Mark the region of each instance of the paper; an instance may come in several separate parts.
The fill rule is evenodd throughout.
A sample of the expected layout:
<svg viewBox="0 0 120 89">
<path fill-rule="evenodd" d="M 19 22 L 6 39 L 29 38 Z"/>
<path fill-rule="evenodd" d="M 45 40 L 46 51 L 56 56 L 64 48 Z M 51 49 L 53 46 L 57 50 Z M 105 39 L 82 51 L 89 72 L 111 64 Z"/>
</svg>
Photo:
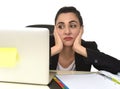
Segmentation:
<svg viewBox="0 0 120 89">
<path fill-rule="evenodd" d="M 120 89 L 120 85 L 119 85 L 115 83 L 100 75 L 96 73 L 92 73 L 94 74 L 75 74 L 71 75 L 73 74 L 69 75 L 65 74 L 67 75 L 56 75 L 57 78 L 62 81 L 62 83 L 66 85 L 69 89 Z"/>
<path fill-rule="evenodd" d="M 0 48 L 0 67 L 14 67 L 15 66 L 18 59 L 17 49 L 15 48 Z"/>
<path fill-rule="evenodd" d="M 107 77 L 108 78 L 112 81 L 117 83 L 120 84 L 120 76 L 118 75 L 113 74 L 107 71 L 102 70 L 98 72 L 100 74 Z"/>
</svg>

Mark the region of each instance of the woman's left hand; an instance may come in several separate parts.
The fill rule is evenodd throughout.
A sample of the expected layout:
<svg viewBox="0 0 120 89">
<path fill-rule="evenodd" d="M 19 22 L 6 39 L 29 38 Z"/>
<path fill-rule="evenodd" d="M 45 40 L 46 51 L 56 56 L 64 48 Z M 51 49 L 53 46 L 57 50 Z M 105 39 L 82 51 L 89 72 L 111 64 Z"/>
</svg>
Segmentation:
<svg viewBox="0 0 120 89">
<path fill-rule="evenodd" d="M 73 44 L 73 50 L 81 55 L 85 57 L 87 57 L 87 55 L 86 48 L 81 45 L 81 41 L 83 33 L 83 29 L 84 28 L 80 29 L 80 31 Z"/>
<path fill-rule="evenodd" d="M 83 32 L 83 29 L 80 29 L 80 31 L 73 44 L 73 50 L 76 51 L 77 51 L 78 47 L 81 46 L 81 40 Z"/>
</svg>

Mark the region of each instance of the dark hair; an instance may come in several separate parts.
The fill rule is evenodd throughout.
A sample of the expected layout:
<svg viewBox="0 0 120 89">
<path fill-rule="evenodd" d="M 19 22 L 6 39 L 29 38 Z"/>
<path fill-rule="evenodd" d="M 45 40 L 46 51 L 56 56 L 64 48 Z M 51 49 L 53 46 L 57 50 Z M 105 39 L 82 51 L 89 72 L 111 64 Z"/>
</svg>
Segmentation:
<svg viewBox="0 0 120 89">
<path fill-rule="evenodd" d="M 71 6 L 69 7 L 64 7 L 60 8 L 56 15 L 55 19 L 55 23 L 56 25 L 56 21 L 59 15 L 63 13 L 66 13 L 71 12 L 75 14 L 76 14 L 76 15 L 78 18 L 81 26 L 83 26 L 83 22 L 82 17 L 80 13 L 75 7 Z"/>
</svg>

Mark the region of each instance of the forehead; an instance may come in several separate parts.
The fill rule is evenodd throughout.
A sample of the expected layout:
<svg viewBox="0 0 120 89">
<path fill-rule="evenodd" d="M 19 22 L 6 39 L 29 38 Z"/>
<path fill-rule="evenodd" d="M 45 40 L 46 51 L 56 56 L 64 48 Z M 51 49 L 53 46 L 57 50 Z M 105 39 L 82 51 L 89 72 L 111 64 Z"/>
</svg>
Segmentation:
<svg viewBox="0 0 120 89">
<path fill-rule="evenodd" d="M 78 17 L 76 16 L 77 15 L 71 12 L 68 13 L 63 13 L 59 15 L 56 22 L 59 23 L 60 22 L 69 23 L 71 21 L 75 21 L 79 22 Z"/>
</svg>

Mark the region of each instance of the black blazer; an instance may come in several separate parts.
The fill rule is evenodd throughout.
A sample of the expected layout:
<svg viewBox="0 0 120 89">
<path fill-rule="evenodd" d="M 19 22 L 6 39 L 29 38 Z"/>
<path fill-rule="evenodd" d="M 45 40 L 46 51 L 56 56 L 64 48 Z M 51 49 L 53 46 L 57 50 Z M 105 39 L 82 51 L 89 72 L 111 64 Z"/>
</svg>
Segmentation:
<svg viewBox="0 0 120 89">
<path fill-rule="evenodd" d="M 79 54 L 75 53 L 75 60 L 76 70 L 79 71 L 90 71 L 91 69 L 91 65 L 92 65 L 99 70 L 105 70 L 115 74 L 119 72 L 120 72 L 120 60 L 117 59 L 111 56 L 99 51 L 97 47 L 97 46 L 96 42 L 92 41 L 86 41 L 82 40 L 82 45 L 87 49 L 87 53 L 88 57 L 86 58 Z M 50 69 L 52 70 L 56 70 L 57 65 L 58 61 L 58 58 L 59 54 L 56 55 L 51 57 L 50 58 Z M 51 35 L 50 38 L 50 47 L 54 46 L 54 44 L 55 44 L 53 35 Z"/>
</svg>

